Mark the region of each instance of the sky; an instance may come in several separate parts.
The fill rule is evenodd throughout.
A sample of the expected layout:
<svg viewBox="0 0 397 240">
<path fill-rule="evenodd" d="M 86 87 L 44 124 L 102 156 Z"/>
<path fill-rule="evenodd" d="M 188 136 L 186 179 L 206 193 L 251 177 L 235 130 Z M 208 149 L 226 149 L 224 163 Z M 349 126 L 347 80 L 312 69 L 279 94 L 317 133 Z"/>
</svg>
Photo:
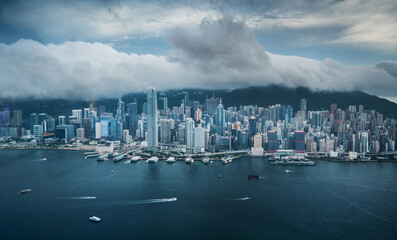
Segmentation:
<svg viewBox="0 0 397 240">
<path fill-rule="evenodd" d="M 20 1 L 0 1 L 0 96 L 7 98 L 41 98 L 92 99 L 114 97 L 129 93 L 146 91 L 150 85 L 159 90 L 190 88 L 228 89 L 275 84 L 290 87 L 305 87 L 315 91 L 344 91 L 359 90 L 397 102 L 397 0 L 369 0 L 326 1 L 304 0 L 252 1 L 222 0 L 120 1 L 98 1 L 88 0 L 72 1 L 42 0 Z"/>
</svg>

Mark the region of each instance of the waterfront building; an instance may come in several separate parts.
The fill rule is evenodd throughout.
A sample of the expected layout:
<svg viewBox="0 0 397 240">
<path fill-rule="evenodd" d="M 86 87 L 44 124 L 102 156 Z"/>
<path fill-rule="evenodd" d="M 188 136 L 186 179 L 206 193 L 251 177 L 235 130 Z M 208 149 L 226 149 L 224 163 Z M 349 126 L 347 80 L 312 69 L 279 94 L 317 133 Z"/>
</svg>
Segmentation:
<svg viewBox="0 0 397 240">
<path fill-rule="evenodd" d="M 34 125 L 33 128 L 33 133 L 35 141 L 40 142 L 43 140 L 43 129 L 42 125 Z"/>
<path fill-rule="evenodd" d="M 85 129 L 83 128 L 77 128 L 76 131 L 76 137 L 78 140 L 82 140 L 85 139 Z"/>
<path fill-rule="evenodd" d="M 150 87 L 147 93 L 147 136 L 148 146 L 151 150 L 152 149 L 156 148 L 158 145 L 158 134 L 157 119 L 158 121 L 157 112 L 157 99 L 156 92 L 154 87 Z"/>
</svg>

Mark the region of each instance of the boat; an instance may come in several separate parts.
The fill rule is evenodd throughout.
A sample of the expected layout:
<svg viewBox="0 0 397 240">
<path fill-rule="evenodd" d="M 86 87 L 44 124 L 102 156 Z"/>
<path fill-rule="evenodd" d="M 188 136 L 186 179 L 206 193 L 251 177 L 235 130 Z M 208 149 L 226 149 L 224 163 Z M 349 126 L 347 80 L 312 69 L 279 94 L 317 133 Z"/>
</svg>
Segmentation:
<svg viewBox="0 0 397 240">
<path fill-rule="evenodd" d="M 140 156 L 135 156 L 131 158 L 131 162 L 134 163 L 138 162 L 141 158 Z"/>
<path fill-rule="evenodd" d="M 287 169 L 287 170 L 284 171 L 287 173 L 293 172 L 291 171 Z"/>
<path fill-rule="evenodd" d="M 259 181 L 259 174 L 254 175 L 248 174 L 248 180 L 253 179 L 258 179 Z"/>
<path fill-rule="evenodd" d="M 223 164 L 228 164 L 232 162 L 233 158 L 229 156 L 228 157 L 224 157 L 222 158 Z"/>
<path fill-rule="evenodd" d="M 101 155 L 98 153 L 91 153 L 93 154 L 88 154 L 84 157 L 87 158 L 93 158 L 98 157 Z"/>
<path fill-rule="evenodd" d="M 219 173 L 218 178 L 222 178 L 222 175 L 220 174 Z"/>
<path fill-rule="evenodd" d="M 191 157 L 187 157 L 185 160 L 186 165 L 187 164 L 190 164 L 194 162 L 194 161 Z"/>
<path fill-rule="evenodd" d="M 168 163 L 174 163 L 175 161 L 175 157 L 170 157 L 165 161 Z"/>
<path fill-rule="evenodd" d="M 24 189 L 19 192 L 22 194 L 29 193 L 33 190 L 29 188 L 28 189 Z"/>
<path fill-rule="evenodd" d="M 316 165 L 315 162 L 307 159 L 302 156 L 283 156 L 278 160 L 270 162 L 271 165 L 275 165 L 292 166 L 314 166 Z"/>
<path fill-rule="evenodd" d="M 47 158 L 43 158 L 40 160 L 45 161 L 47 160 Z"/>
<path fill-rule="evenodd" d="M 108 157 L 112 154 L 110 153 L 106 153 L 102 155 L 97 158 L 97 161 L 101 161 L 108 160 Z"/>
<path fill-rule="evenodd" d="M 115 162 L 118 162 L 122 160 L 126 157 L 127 154 L 126 153 L 122 153 L 113 158 L 114 163 Z"/>
<path fill-rule="evenodd" d="M 94 216 L 90 217 L 89 220 L 91 220 L 93 222 L 100 222 L 101 220 L 101 218 Z"/>
<path fill-rule="evenodd" d="M 203 163 L 205 164 L 209 164 L 210 162 L 209 157 L 204 157 L 202 160 Z"/>
<path fill-rule="evenodd" d="M 146 163 L 154 163 L 158 162 L 158 157 L 152 157 L 148 159 L 147 158 Z"/>
<path fill-rule="evenodd" d="M 84 155 L 89 155 L 96 154 L 96 152 L 85 152 Z"/>
</svg>

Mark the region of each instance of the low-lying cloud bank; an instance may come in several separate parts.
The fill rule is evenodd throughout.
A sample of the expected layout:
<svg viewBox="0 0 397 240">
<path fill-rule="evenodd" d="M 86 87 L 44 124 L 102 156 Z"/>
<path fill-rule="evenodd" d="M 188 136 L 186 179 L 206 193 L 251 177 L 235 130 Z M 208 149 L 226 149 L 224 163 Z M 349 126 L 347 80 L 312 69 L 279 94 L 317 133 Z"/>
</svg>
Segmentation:
<svg viewBox="0 0 397 240">
<path fill-rule="evenodd" d="M 259 44 L 243 22 L 237 22 L 232 19 L 224 18 L 216 21 L 203 21 L 197 29 L 176 29 L 170 40 L 177 50 L 170 51 L 166 56 L 129 54 L 117 51 L 110 46 L 97 42 L 65 42 L 61 44 L 44 44 L 31 40 L 22 39 L 10 45 L 0 43 L 0 98 L 25 98 L 29 97 L 40 98 L 88 99 L 115 97 L 128 93 L 145 91 L 151 85 L 161 90 L 188 88 L 219 89 L 230 89 L 253 86 L 265 86 L 271 84 L 277 84 L 290 87 L 305 87 L 315 91 L 324 90 L 340 91 L 353 90 L 360 90 L 380 96 L 395 97 L 397 90 L 397 62 L 380 62 L 373 66 L 347 66 L 331 59 L 321 61 L 293 56 L 283 56 L 269 53 Z"/>
</svg>

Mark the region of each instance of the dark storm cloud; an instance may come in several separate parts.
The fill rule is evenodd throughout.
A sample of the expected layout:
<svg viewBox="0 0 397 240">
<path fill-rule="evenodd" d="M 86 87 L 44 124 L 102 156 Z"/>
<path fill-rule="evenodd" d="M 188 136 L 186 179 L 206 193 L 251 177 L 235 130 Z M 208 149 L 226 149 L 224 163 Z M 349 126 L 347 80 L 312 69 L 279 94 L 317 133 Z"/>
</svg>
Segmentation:
<svg viewBox="0 0 397 240">
<path fill-rule="evenodd" d="M 219 71 L 220 68 L 245 70 L 248 69 L 260 69 L 265 68 L 268 64 L 269 58 L 266 53 L 264 47 L 258 44 L 255 38 L 243 22 L 236 22 L 229 18 L 223 18 L 216 21 L 203 20 L 198 29 L 176 29 L 175 34 L 171 36 L 171 41 L 174 46 L 180 50 L 169 54 L 170 61 L 178 61 L 187 64 L 195 64 L 204 70 Z"/>
</svg>

